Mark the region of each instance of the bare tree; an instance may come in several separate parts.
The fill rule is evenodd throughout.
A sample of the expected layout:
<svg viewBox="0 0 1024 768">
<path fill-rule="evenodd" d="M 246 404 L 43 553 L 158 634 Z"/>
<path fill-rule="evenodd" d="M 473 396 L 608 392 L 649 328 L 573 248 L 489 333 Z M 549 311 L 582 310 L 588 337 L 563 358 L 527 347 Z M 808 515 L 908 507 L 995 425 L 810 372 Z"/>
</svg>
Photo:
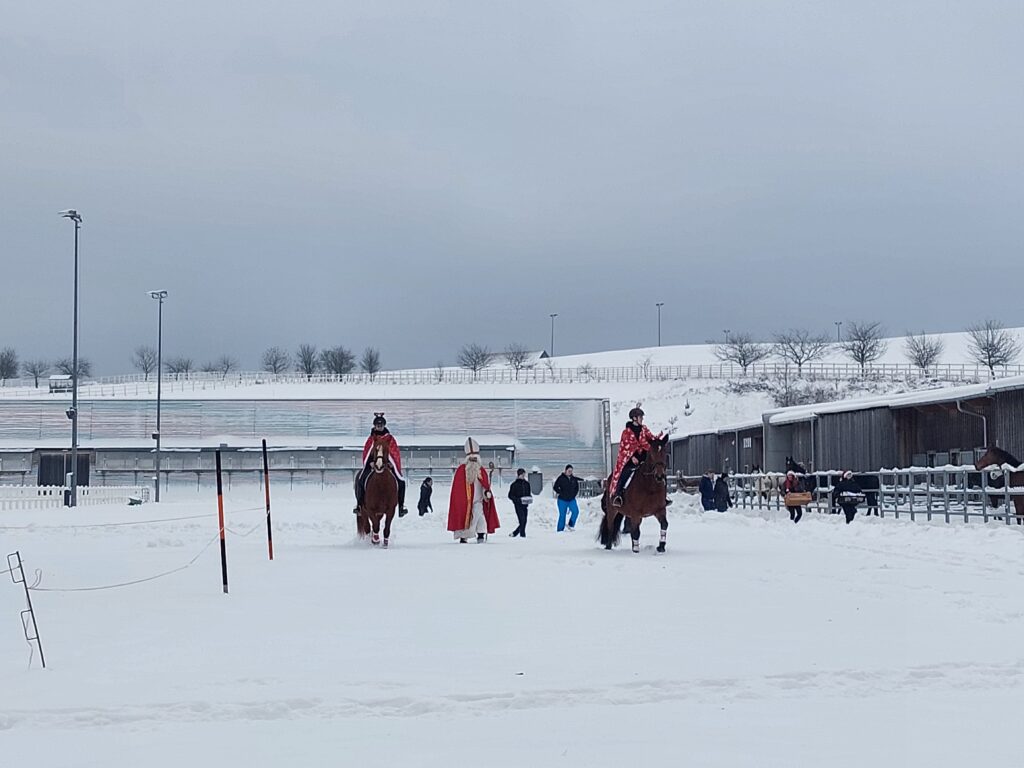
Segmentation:
<svg viewBox="0 0 1024 768">
<path fill-rule="evenodd" d="M 445 367 L 443 361 L 437 361 L 434 374 L 435 378 L 435 383 L 442 383 L 444 379 Z"/>
<path fill-rule="evenodd" d="M 745 377 L 749 367 L 763 360 L 771 355 L 772 351 L 770 345 L 754 341 L 749 333 L 732 333 L 725 342 L 714 345 L 714 353 L 717 359 L 740 366 Z"/>
<path fill-rule="evenodd" d="M 585 363 L 577 367 L 576 373 L 580 379 L 588 382 L 596 379 L 596 368 L 590 363 Z"/>
<path fill-rule="evenodd" d="M 214 364 L 215 368 L 215 371 L 221 373 L 222 379 L 226 379 L 227 375 L 233 371 L 238 369 L 239 364 L 237 359 L 226 353 L 221 355 Z"/>
<path fill-rule="evenodd" d="M 309 344 L 301 344 L 296 354 L 296 367 L 297 371 L 306 375 L 308 379 L 318 372 L 321 364 L 319 351 L 315 345 Z"/>
<path fill-rule="evenodd" d="M 495 356 L 487 347 L 473 343 L 464 346 L 458 351 L 457 360 L 459 366 L 473 372 L 475 379 L 480 371 L 486 368 L 492 363 Z"/>
<path fill-rule="evenodd" d="M 156 350 L 150 346 L 142 345 L 135 349 L 132 355 L 131 360 L 132 366 L 144 374 L 147 381 L 149 374 L 156 370 L 158 357 Z"/>
<path fill-rule="evenodd" d="M 25 375 L 33 377 L 34 381 L 34 386 L 38 388 L 39 384 L 39 378 L 49 375 L 50 367 L 48 362 L 41 360 L 27 361 L 22 364 L 22 369 Z"/>
<path fill-rule="evenodd" d="M 503 355 L 508 366 L 514 370 L 516 380 L 518 381 L 521 370 L 526 367 L 530 352 L 524 345 L 517 343 L 511 343 L 504 350 Z"/>
<path fill-rule="evenodd" d="M 969 340 L 968 351 L 974 361 L 988 368 L 993 377 L 996 367 L 1009 365 L 1017 360 L 1021 352 L 1021 343 L 1016 335 L 1006 330 L 1000 322 L 993 320 L 986 320 L 985 322 L 968 328 Z"/>
<path fill-rule="evenodd" d="M 16 351 L 10 347 L 0 350 L 0 382 L 6 382 L 6 380 L 15 378 L 19 375 L 20 365 Z"/>
<path fill-rule="evenodd" d="M 282 348 L 274 346 L 265 350 L 262 356 L 262 362 L 263 370 L 275 374 L 281 374 L 289 368 L 291 364 L 290 354 Z"/>
<path fill-rule="evenodd" d="M 847 323 L 846 337 L 840 346 L 844 353 L 860 366 L 862 375 L 864 374 L 867 365 L 877 360 L 884 354 L 888 347 L 888 343 L 883 338 L 883 329 L 879 322 L 855 322 Z"/>
<path fill-rule="evenodd" d="M 325 372 L 335 375 L 345 375 L 351 373 L 355 367 L 355 357 L 352 352 L 343 346 L 335 346 L 337 347 L 323 350 L 320 354 L 320 365 Z"/>
<path fill-rule="evenodd" d="M 649 354 L 637 360 L 637 365 L 640 370 L 641 374 L 645 379 L 649 379 L 651 369 L 653 361 L 653 355 Z"/>
<path fill-rule="evenodd" d="M 904 347 L 905 355 L 910 362 L 924 372 L 936 363 L 944 350 L 944 343 L 940 337 L 929 337 L 922 331 L 920 335 L 915 335 L 909 331 L 906 337 Z"/>
<path fill-rule="evenodd" d="M 774 335 L 774 353 L 780 358 L 797 366 L 798 375 L 802 375 L 802 368 L 805 364 L 822 358 L 826 352 L 830 343 L 827 336 L 820 334 L 813 334 L 805 329 L 796 329 Z"/>
<path fill-rule="evenodd" d="M 217 362 L 211 360 L 207 361 L 200 365 L 199 372 L 211 374 L 218 372 Z"/>
<path fill-rule="evenodd" d="M 367 347 L 362 354 L 359 365 L 361 370 L 365 373 L 369 374 L 370 380 L 373 381 L 376 375 L 381 369 L 381 359 L 379 351 L 375 348 L 371 347 Z"/>
<path fill-rule="evenodd" d="M 183 376 L 188 376 L 194 369 L 194 360 L 186 356 L 176 356 L 170 358 L 164 362 L 164 366 L 167 372 L 174 375 Z"/>
<path fill-rule="evenodd" d="M 54 363 L 54 368 L 64 375 L 74 376 L 74 363 L 71 357 L 57 359 Z M 91 376 L 91 363 L 87 358 L 79 357 L 78 362 L 79 375 L 78 378 L 85 378 Z"/>
</svg>

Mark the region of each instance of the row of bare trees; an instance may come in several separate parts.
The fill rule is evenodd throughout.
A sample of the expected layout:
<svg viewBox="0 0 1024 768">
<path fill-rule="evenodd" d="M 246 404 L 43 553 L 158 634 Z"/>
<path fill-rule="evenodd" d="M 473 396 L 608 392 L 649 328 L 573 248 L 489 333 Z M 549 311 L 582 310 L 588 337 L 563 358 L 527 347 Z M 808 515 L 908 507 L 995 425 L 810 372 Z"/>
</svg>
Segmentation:
<svg viewBox="0 0 1024 768">
<path fill-rule="evenodd" d="M 39 380 L 55 372 L 66 375 L 73 375 L 74 367 L 72 358 L 61 358 L 54 361 L 39 359 L 21 361 L 15 349 L 7 347 L 0 351 L 0 382 L 5 383 L 10 379 L 15 379 L 22 375 L 29 378 L 33 378 L 35 386 L 39 387 Z M 87 377 L 91 375 L 91 364 L 88 359 L 79 357 L 79 364 L 80 377 Z"/>
<path fill-rule="evenodd" d="M 358 359 L 355 354 L 344 346 L 319 349 L 314 344 L 301 344 L 293 355 L 284 347 L 274 346 L 267 349 L 261 354 L 261 366 L 264 371 L 275 374 L 282 374 L 292 370 L 310 378 L 315 374 L 322 373 L 342 375 L 359 370 L 370 375 L 372 379 L 382 368 L 380 351 L 372 347 L 366 348 Z M 197 370 L 206 373 L 220 373 L 224 379 L 232 372 L 239 369 L 239 361 L 228 353 L 197 367 L 193 358 L 186 356 L 170 356 L 163 363 L 165 372 L 178 375 L 187 375 Z M 131 358 L 132 365 L 147 378 L 157 369 L 157 351 L 148 345 L 135 348 Z"/>
<path fill-rule="evenodd" d="M 758 342 L 748 333 L 733 333 L 726 342 L 715 346 L 714 353 L 719 360 L 739 365 L 745 375 L 750 366 L 773 356 L 796 366 L 799 375 L 804 365 L 823 358 L 830 349 L 838 348 L 864 371 L 867 366 L 881 358 L 889 348 L 882 326 L 876 322 L 850 322 L 843 340 L 832 342 L 825 334 L 816 334 L 804 329 L 796 329 L 774 335 L 772 342 Z M 987 368 L 993 376 L 996 368 L 1012 364 L 1019 359 L 1022 349 L 1021 341 L 998 321 L 987 320 L 968 328 L 968 353 L 974 362 Z M 944 349 L 942 338 L 922 334 L 907 333 L 904 342 L 904 355 L 914 365 L 924 371 L 937 363 Z"/>
</svg>

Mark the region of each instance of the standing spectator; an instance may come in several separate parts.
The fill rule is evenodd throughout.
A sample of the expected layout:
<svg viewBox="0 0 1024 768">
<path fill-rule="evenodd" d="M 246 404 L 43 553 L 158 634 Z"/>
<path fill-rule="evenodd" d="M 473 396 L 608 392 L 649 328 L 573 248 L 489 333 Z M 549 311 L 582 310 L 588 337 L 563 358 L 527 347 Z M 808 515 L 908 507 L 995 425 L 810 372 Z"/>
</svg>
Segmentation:
<svg viewBox="0 0 1024 768">
<path fill-rule="evenodd" d="M 573 475 L 573 468 L 570 463 L 552 485 L 557 497 L 557 502 L 559 513 L 557 532 L 565 531 L 567 511 L 571 510 L 572 514 L 568 527 L 569 532 L 573 532 L 580 512 L 576 500 L 579 490 L 579 479 Z"/>
<path fill-rule="evenodd" d="M 487 535 L 492 534 L 500 525 L 487 472 L 481 464 L 479 453 L 479 444 L 472 438 L 468 438 L 465 445 L 466 461 L 457 468 L 453 478 L 449 502 L 448 529 L 460 543 L 466 543 L 474 534 L 478 543 L 484 543 Z"/>
<path fill-rule="evenodd" d="M 782 491 L 784 500 L 789 493 L 805 493 L 805 487 L 802 479 L 798 477 L 794 471 L 791 470 L 786 473 L 786 478 L 783 484 Z M 798 505 L 787 505 L 786 508 L 789 513 L 791 521 L 798 524 L 802 518 L 802 507 Z"/>
<path fill-rule="evenodd" d="M 418 508 L 419 516 L 424 516 L 428 511 L 433 512 L 431 500 L 432 490 L 432 477 L 427 477 L 420 486 L 420 496 L 418 504 Z"/>
<path fill-rule="evenodd" d="M 857 511 L 857 506 L 864 498 L 863 492 L 854 479 L 852 471 L 847 470 L 835 487 L 832 495 L 833 505 L 839 504 L 845 514 L 847 524 L 852 523 Z"/>
<path fill-rule="evenodd" d="M 699 486 L 702 508 L 706 511 L 713 511 L 715 508 L 715 491 L 714 472 L 708 469 L 700 481 Z"/>
<path fill-rule="evenodd" d="M 519 525 L 510 535 L 514 537 L 519 536 L 525 538 L 525 531 L 527 523 L 528 507 L 533 501 L 532 490 L 526 476 L 526 470 L 521 468 L 517 470 L 517 479 L 510 484 L 508 498 L 512 501 L 518 520 Z"/>
<path fill-rule="evenodd" d="M 718 512 L 725 512 L 733 506 L 727 481 L 728 475 L 728 471 L 723 471 L 714 484 L 714 505 Z"/>
</svg>

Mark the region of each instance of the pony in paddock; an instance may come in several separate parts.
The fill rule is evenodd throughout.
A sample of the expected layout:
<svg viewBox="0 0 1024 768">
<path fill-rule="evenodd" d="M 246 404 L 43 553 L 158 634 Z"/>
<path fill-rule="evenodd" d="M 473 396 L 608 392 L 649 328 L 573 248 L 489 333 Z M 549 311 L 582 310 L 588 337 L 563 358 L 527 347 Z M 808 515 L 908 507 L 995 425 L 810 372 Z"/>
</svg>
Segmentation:
<svg viewBox="0 0 1024 768">
<path fill-rule="evenodd" d="M 357 519 L 357 531 L 361 539 L 370 534 L 372 544 L 388 548 L 392 522 L 398 505 L 398 482 L 391 470 L 388 461 L 388 445 L 384 435 L 374 435 L 370 453 L 371 471 L 367 477 L 363 504 L 359 508 Z M 384 521 L 382 542 L 381 535 L 381 521 Z"/>
<path fill-rule="evenodd" d="M 988 447 L 986 452 L 975 464 L 975 469 L 979 471 L 986 471 L 994 468 L 999 469 L 1006 465 L 1017 469 L 1021 466 L 1021 462 L 1008 452 L 998 447 Z M 1011 497 L 1014 506 L 1017 523 L 1024 525 L 1024 496 L 1015 495 Z M 1009 487 L 1014 488 L 1024 487 L 1024 471 L 1009 471 Z M 1000 472 L 998 476 L 992 478 L 988 484 L 990 488 L 1005 488 L 1005 475 Z M 995 497 L 1001 504 L 1002 498 Z"/>
<path fill-rule="evenodd" d="M 651 440 L 651 447 L 635 471 L 631 480 L 621 507 L 613 507 L 610 498 L 610 481 L 605 483 L 605 490 L 602 496 L 601 505 L 603 513 L 598 539 L 608 551 L 619 543 L 621 524 L 627 523 L 632 542 L 632 552 L 639 553 L 640 522 L 646 517 L 656 517 L 660 525 L 660 541 L 656 551 L 663 554 L 666 550 L 666 541 L 668 525 L 666 507 L 666 489 L 667 485 L 666 456 L 669 437 Z"/>
</svg>

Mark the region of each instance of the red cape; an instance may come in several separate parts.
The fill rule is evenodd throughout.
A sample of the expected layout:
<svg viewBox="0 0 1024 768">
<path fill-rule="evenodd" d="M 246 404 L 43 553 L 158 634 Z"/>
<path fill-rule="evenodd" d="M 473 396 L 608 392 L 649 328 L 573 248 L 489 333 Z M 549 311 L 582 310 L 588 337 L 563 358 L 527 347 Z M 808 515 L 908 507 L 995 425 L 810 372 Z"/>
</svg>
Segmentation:
<svg viewBox="0 0 1024 768">
<path fill-rule="evenodd" d="M 394 436 L 390 432 L 385 435 L 385 440 L 388 447 L 388 452 L 392 462 L 399 476 L 404 479 L 402 470 L 400 449 Z M 367 439 L 364 445 L 363 452 L 363 466 L 367 463 L 368 458 L 373 445 L 374 436 L 372 433 Z"/>
<path fill-rule="evenodd" d="M 453 479 L 450 497 L 447 530 L 453 532 L 465 530 L 469 526 L 471 511 L 470 500 L 467 493 L 466 478 L 466 467 L 464 463 L 457 468 Z M 485 497 L 483 501 L 483 509 L 489 535 L 493 534 L 500 524 L 492 494 L 490 481 L 486 470 L 481 467 L 480 476 L 480 481 L 485 493 Z"/>
</svg>

